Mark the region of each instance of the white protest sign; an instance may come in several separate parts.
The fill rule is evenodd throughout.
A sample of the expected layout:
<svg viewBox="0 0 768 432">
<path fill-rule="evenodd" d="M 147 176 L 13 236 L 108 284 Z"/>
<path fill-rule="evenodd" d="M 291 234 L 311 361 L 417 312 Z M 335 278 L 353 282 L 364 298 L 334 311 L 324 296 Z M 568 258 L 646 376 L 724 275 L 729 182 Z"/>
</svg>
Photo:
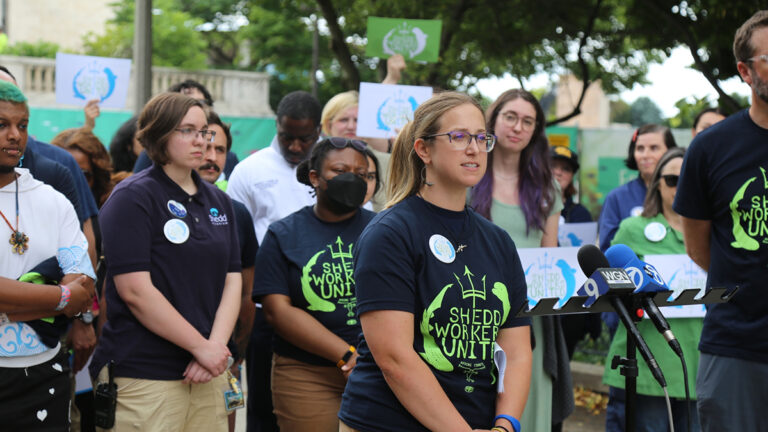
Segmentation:
<svg viewBox="0 0 768 432">
<path fill-rule="evenodd" d="M 432 87 L 368 83 L 360 84 L 357 135 L 361 137 L 380 138 L 394 138 L 400 129 L 409 121 L 413 119 L 413 113 L 420 104 L 432 97 Z"/>
<path fill-rule="evenodd" d="M 682 290 L 695 288 L 700 289 L 699 297 L 704 294 L 706 285 L 707 273 L 695 264 L 687 255 L 681 254 L 677 255 L 645 255 L 645 262 L 654 266 L 663 279 L 674 293 L 672 297 L 676 297 Z M 660 308 L 662 313 L 666 318 L 685 318 L 704 317 L 706 313 L 705 305 L 687 305 L 685 306 L 673 306 Z"/>
<path fill-rule="evenodd" d="M 558 241 L 561 246 L 566 247 L 568 246 L 579 247 L 586 244 L 596 244 L 597 238 L 597 230 L 598 226 L 597 222 L 587 222 L 583 223 L 564 223 L 558 226 Z"/>
<path fill-rule="evenodd" d="M 91 99 L 99 99 L 101 108 L 125 108 L 130 75 L 131 59 L 123 59 L 87 56 L 57 53 L 56 60 L 56 102 L 60 104 L 76 105 L 83 106 Z"/>
<path fill-rule="evenodd" d="M 575 295 L 577 289 L 584 284 L 587 278 L 580 269 L 577 258 L 578 247 L 561 247 L 559 248 L 529 248 L 517 249 L 526 278 L 529 307 L 533 307 L 540 299 L 555 297 L 562 299 L 557 304 L 560 308 L 571 296 Z"/>
</svg>

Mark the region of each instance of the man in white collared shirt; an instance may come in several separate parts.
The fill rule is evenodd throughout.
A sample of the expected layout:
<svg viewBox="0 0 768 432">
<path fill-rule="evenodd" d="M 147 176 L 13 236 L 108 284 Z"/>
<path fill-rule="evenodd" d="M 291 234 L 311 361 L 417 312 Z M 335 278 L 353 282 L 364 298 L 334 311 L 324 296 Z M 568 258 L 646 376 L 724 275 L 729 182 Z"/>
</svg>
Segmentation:
<svg viewBox="0 0 768 432">
<path fill-rule="evenodd" d="M 296 166 L 306 158 L 319 136 L 321 107 L 317 99 L 307 92 L 297 91 L 288 94 L 280 102 L 277 109 L 277 133 L 269 147 L 255 153 L 239 163 L 235 168 L 228 183 L 228 194 L 233 198 L 245 204 L 252 216 L 257 239 L 261 243 L 269 224 L 315 202 L 311 189 L 296 180 Z"/>
</svg>

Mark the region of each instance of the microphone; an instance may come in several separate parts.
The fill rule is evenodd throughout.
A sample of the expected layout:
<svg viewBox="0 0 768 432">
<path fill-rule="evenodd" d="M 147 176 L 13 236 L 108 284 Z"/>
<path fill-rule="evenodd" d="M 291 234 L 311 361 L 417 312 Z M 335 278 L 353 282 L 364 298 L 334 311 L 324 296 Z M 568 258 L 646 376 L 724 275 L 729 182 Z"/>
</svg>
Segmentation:
<svg viewBox="0 0 768 432">
<path fill-rule="evenodd" d="M 654 377 L 664 389 L 667 385 L 664 376 L 659 366 L 649 348 L 637 328 L 620 297 L 620 295 L 630 294 L 632 292 L 624 288 L 614 290 L 610 289 L 610 284 L 608 280 L 604 280 L 605 284 L 609 289 L 604 293 L 609 299 L 611 304 L 618 314 L 626 328 L 628 333 L 632 338 Z M 627 277 L 627 282 L 630 282 L 627 272 L 620 268 L 611 268 L 606 256 L 594 245 L 588 244 L 578 249 L 577 258 L 580 266 L 585 275 L 591 275 L 589 280 L 603 278 L 604 273 L 615 272 L 616 277 L 623 272 Z"/>
<path fill-rule="evenodd" d="M 611 265 L 625 269 L 637 287 L 634 293 L 653 293 L 661 291 L 670 291 L 669 287 L 664 281 L 657 270 L 651 265 L 640 260 L 634 252 L 627 245 L 617 244 L 612 246 L 606 251 L 605 255 Z M 667 321 L 661 312 L 651 295 L 643 295 L 641 301 L 644 309 L 657 329 L 661 333 L 672 349 L 679 357 L 683 357 L 681 345 L 674 335 Z"/>
</svg>

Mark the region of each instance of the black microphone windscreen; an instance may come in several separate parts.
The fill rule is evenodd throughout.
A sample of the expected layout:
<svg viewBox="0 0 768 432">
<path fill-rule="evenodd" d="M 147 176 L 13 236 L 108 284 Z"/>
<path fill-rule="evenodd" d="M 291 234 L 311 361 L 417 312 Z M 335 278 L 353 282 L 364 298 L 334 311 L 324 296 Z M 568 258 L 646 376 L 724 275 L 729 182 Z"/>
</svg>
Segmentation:
<svg viewBox="0 0 768 432">
<path fill-rule="evenodd" d="M 607 259 L 597 246 L 588 243 L 580 248 L 577 254 L 577 258 L 580 266 L 585 275 L 588 277 L 594 273 L 599 268 L 606 268 L 610 267 Z"/>
</svg>

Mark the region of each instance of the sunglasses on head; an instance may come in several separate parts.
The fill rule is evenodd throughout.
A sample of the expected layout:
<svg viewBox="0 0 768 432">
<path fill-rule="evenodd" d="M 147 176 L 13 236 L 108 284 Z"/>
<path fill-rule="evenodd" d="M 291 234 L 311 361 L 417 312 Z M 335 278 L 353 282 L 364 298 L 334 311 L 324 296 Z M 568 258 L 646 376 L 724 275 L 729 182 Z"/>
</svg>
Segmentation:
<svg viewBox="0 0 768 432">
<path fill-rule="evenodd" d="M 332 146 L 338 149 L 342 149 L 351 146 L 360 151 L 364 152 L 368 145 L 363 141 L 355 139 L 351 139 L 340 137 L 327 137 L 325 140 L 329 142 Z"/>
<path fill-rule="evenodd" d="M 669 187 L 676 187 L 678 183 L 679 179 L 679 175 L 675 175 L 669 174 L 667 175 L 663 175 L 660 177 L 664 180 L 665 184 Z"/>
</svg>

